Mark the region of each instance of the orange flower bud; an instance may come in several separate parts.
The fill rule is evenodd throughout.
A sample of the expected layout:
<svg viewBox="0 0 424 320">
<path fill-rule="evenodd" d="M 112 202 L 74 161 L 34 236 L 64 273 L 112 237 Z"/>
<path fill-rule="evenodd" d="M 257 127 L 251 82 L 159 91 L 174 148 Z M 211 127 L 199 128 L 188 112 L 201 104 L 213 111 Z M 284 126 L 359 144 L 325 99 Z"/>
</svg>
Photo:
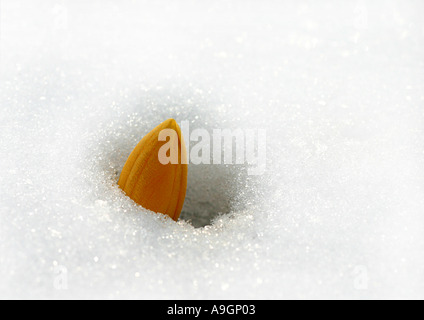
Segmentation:
<svg viewBox="0 0 424 320">
<path fill-rule="evenodd" d="M 132 199 L 143 207 L 152 211 L 170 216 L 173 220 L 177 221 L 181 212 L 185 198 L 187 183 L 187 157 L 185 145 L 182 136 L 180 128 L 174 119 L 168 119 L 156 127 L 144 137 L 140 141 L 131 153 L 124 166 L 119 179 L 118 184 L 123 191 Z M 167 142 L 166 136 L 170 136 Z"/>
</svg>

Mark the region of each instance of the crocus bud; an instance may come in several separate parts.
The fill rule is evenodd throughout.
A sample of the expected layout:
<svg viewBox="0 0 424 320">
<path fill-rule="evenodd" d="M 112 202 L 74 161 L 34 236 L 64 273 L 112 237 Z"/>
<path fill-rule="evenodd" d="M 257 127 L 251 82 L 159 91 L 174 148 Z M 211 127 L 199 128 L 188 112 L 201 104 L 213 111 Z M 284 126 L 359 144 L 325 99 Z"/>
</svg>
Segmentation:
<svg viewBox="0 0 424 320">
<path fill-rule="evenodd" d="M 170 216 L 173 220 L 177 221 L 180 215 L 183 205 L 185 197 L 187 184 L 187 156 L 184 141 L 179 127 L 174 119 L 168 119 L 156 127 L 144 137 L 140 141 L 131 153 L 124 166 L 119 179 L 118 184 L 123 191 L 132 199 L 143 207 L 152 211 Z"/>
</svg>

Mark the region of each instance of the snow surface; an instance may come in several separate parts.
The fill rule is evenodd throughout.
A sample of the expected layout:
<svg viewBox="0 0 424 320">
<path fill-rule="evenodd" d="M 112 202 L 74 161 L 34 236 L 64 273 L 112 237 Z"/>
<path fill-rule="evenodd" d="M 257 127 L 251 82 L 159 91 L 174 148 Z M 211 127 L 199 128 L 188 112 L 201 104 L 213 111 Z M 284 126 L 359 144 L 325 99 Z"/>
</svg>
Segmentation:
<svg viewBox="0 0 424 320">
<path fill-rule="evenodd" d="M 424 36 L 423 1 L 160 1 L 33 1 L 0 0 L 0 298 L 197 298 L 424 298 Z M 129 153 L 145 133 L 169 117 L 190 121 L 191 128 L 244 128 L 267 129 L 267 172 L 259 177 L 247 176 L 243 166 L 190 166 L 184 219 L 176 223 L 137 206 L 117 188 L 117 177 Z M 209 226 L 194 228 L 210 221 L 195 221 L 197 213 L 215 218 Z"/>
</svg>

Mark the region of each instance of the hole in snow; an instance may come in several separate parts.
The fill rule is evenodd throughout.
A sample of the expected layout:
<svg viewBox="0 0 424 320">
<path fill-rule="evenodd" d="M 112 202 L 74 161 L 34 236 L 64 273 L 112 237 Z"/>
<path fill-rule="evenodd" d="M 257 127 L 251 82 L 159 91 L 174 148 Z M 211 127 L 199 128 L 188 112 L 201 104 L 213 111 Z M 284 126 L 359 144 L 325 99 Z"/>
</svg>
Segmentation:
<svg viewBox="0 0 424 320">
<path fill-rule="evenodd" d="M 185 200 L 180 219 L 190 223 L 196 228 L 212 225 L 214 219 L 221 215 L 242 210 L 248 205 L 255 196 L 251 191 L 256 189 L 251 186 L 255 179 L 247 174 L 247 165 L 225 164 L 194 164 L 190 163 L 188 167 L 188 180 Z M 106 177 L 117 183 L 123 166 L 128 156 L 135 146 L 144 135 L 159 122 L 159 120 L 146 123 L 141 117 L 134 115 L 126 119 L 120 120 L 118 125 L 114 124 L 104 129 L 101 133 L 101 141 L 96 141 L 97 165 L 101 167 Z M 233 145 L 233 150 L 237 149 Z"/>
<path fill-rule="evenodd" d="M 203 227 L 211 224 L 218 215 L 230 213 L 234 207 L 239 190 L 244 184 L 246 177 L 245 171 L 238 165 L 228 165 L 204 164 L 196 165 L 190 164 L 188 168 L 188 178 L 186 196 L 180 219 L 190 222 L 196 228 Z M 237 209 L 241 209 L 238 204 Z"/>
</svg>

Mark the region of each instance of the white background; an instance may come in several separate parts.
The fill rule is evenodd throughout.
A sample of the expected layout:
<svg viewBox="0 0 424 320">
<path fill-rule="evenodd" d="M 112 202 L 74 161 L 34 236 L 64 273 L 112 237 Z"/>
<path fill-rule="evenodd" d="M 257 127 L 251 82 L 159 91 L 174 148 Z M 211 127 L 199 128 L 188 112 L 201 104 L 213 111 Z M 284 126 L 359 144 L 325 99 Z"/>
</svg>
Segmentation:
<svg viewBox="0 0 424 320">
<path fill-rule="evenodd" d="M 424 298 L 424 155 L 423 150 L 424 108 L 424 3 L 420 1 L 32 1 L 0 0 L 0 298 L 240 298 Z M 172 222 L 134 205 L 116 186 L 117 177 L 129 153 L 145 133 L 170 116 L 179 121 L 189 120 L 192 128 L 267 129 L 267 173 L 256 178 L 244 176 L 242 167 L 190 166 L 185 210 L 195 215 L 227 212 L 205 228 L 194 228 L 188 221 Z"/>
</svg>

